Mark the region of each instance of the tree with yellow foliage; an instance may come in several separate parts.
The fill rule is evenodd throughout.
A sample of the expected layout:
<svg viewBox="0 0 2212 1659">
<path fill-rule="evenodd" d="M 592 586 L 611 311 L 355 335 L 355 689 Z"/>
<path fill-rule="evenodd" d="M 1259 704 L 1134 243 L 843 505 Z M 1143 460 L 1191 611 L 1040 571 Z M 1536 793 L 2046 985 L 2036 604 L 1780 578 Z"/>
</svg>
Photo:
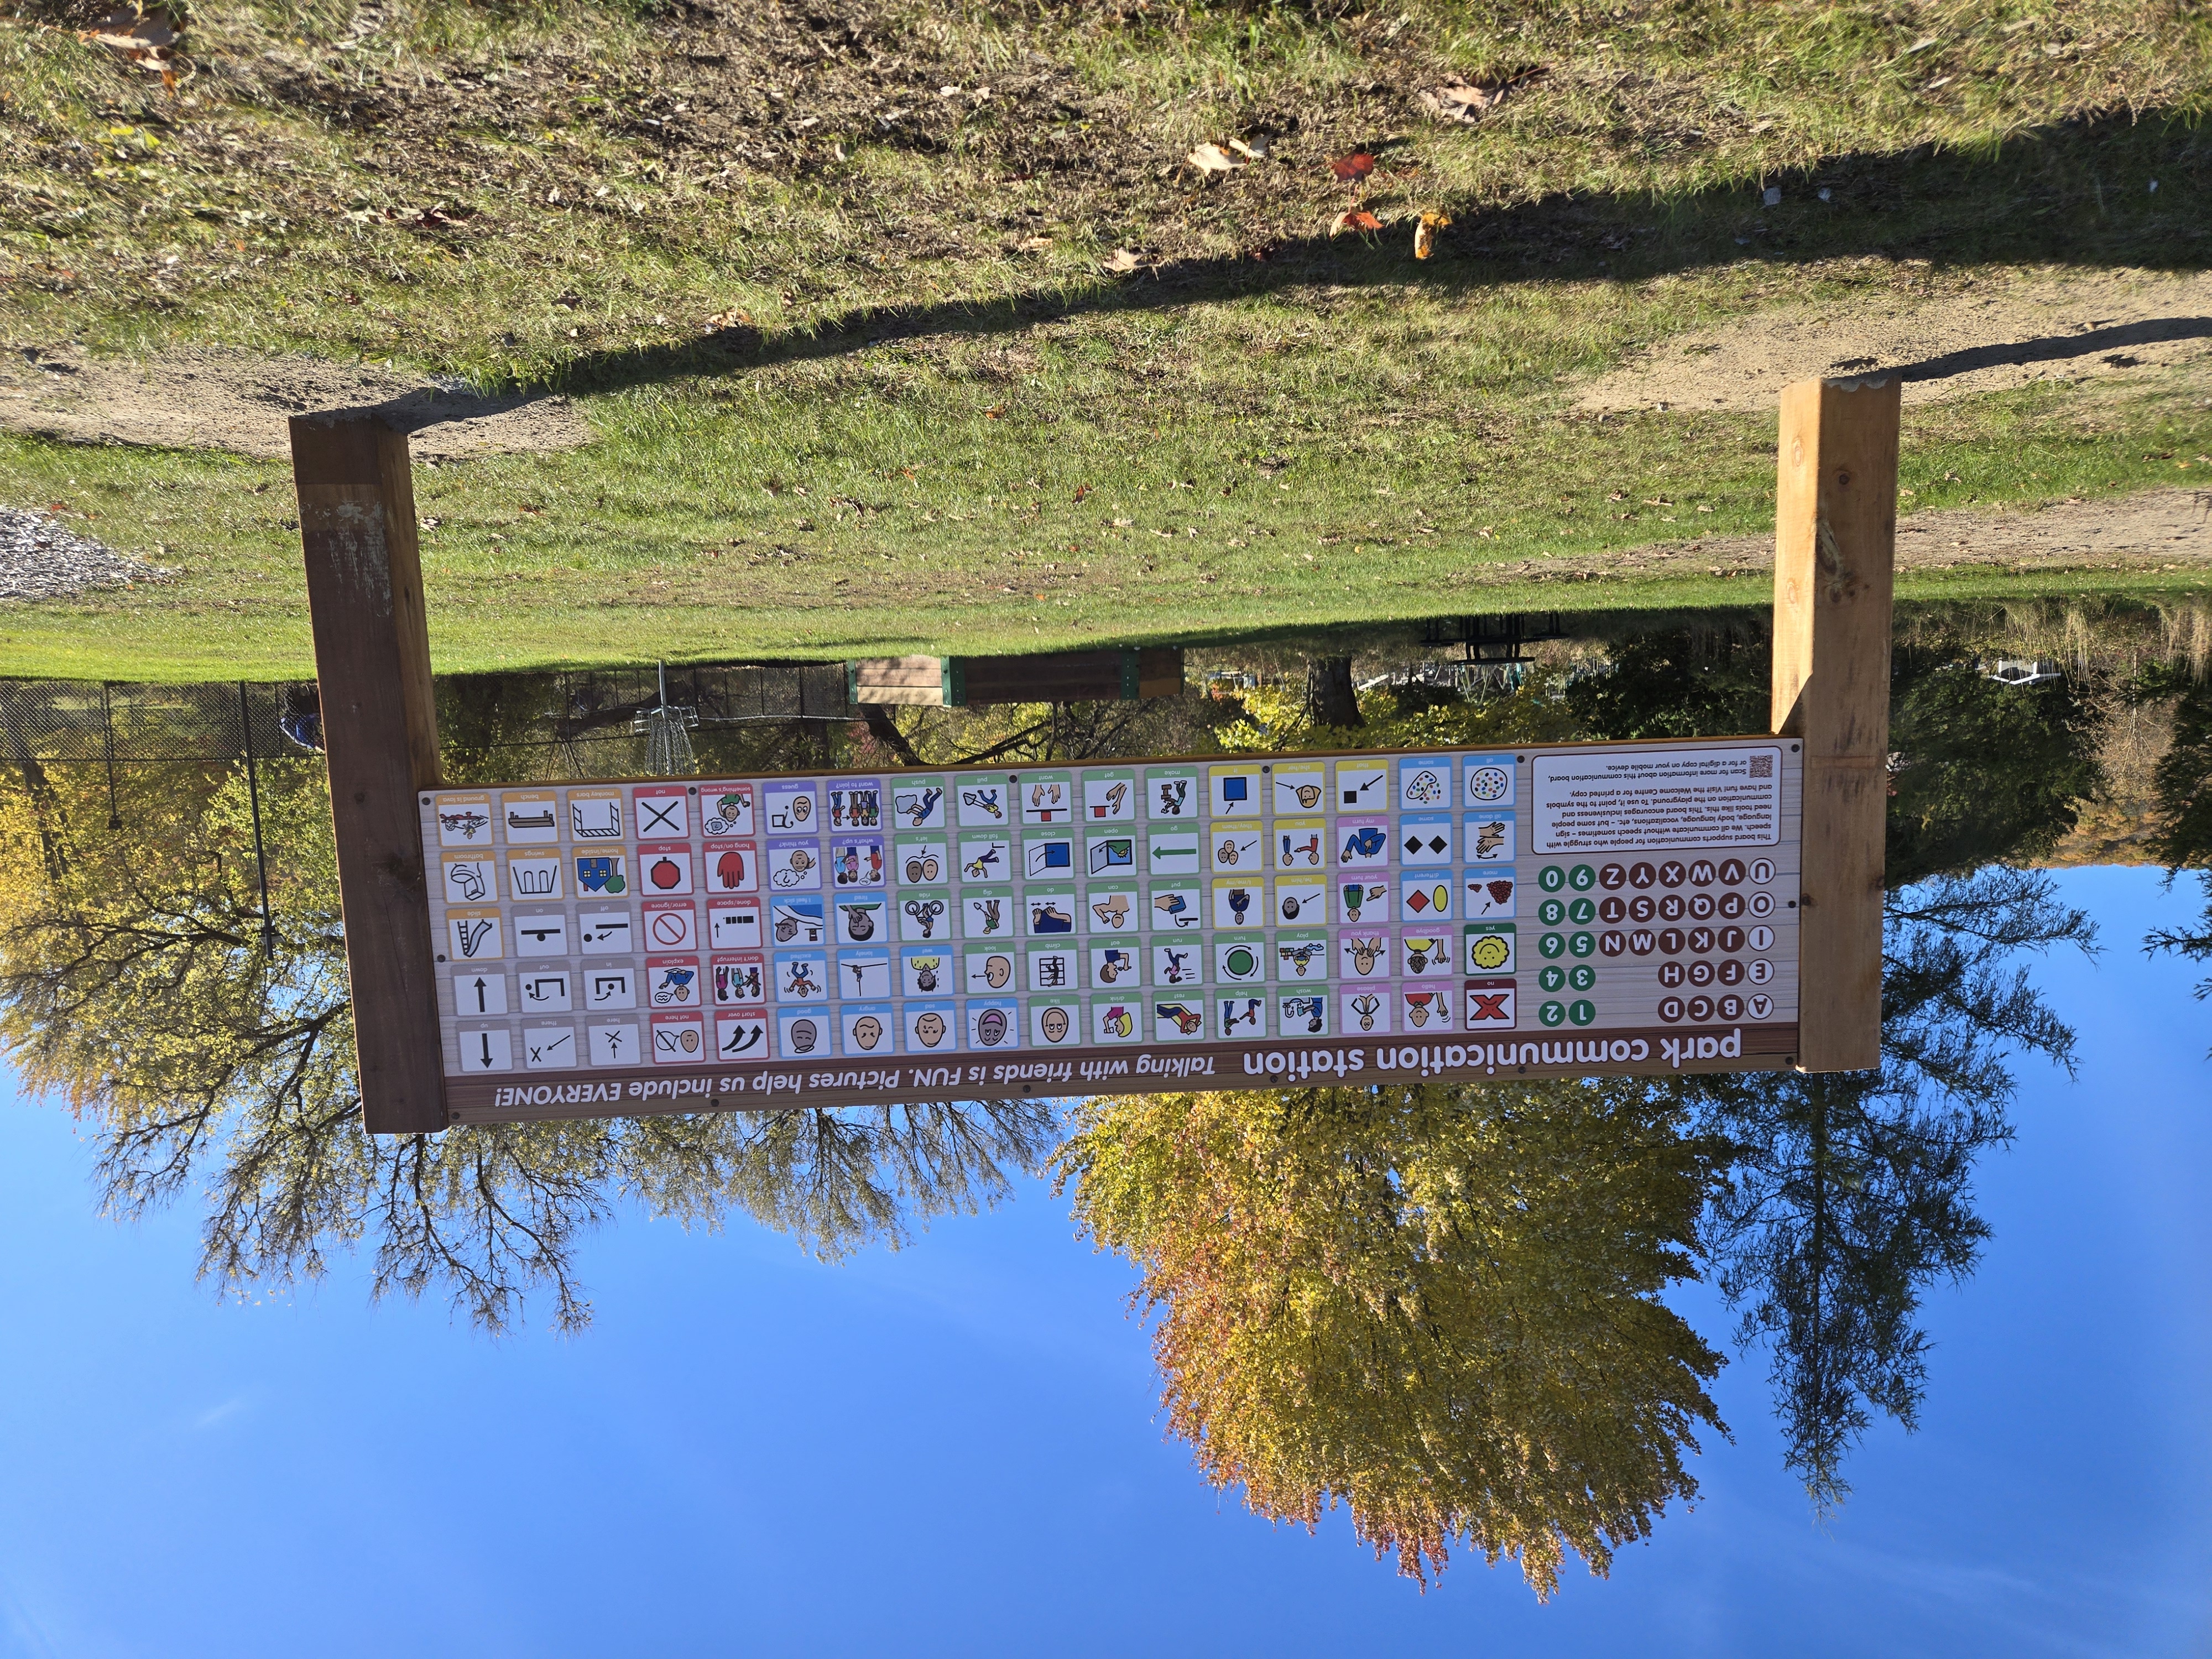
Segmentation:
<svg viewBox="0 0 2212 1659">
<path fill-rule="evenodd" d="M 0 783 L 0 1040 L 33 1091 L 61 1098 L 88 1124 L 99 1152 L 95 1178 L 107 1210 L 127 1218 L 204 1188 L 203 1273 L 226 1290 L 319 1278 L 331 1253 L 367 1247 L 374 1255 L 374 1294 L 442 1290 L 477 1325 L 496 1332 L 516 1320 L 526 1291 L 550 1293 L 559 1328 L 580 1329 L 591 1316 L 574 1267 L 576 1244 L 622 1200 L 710 1227 L 738 1208 L 825 1256 L 906 1238 L 915 1218 L 994 1203 L 1009 1190 L 1001 1164 L 1034 1166 L 1055 1127 L 1048 1109 L 1025 1101 L 465 1127 L 433 1136 L 371 1137 L 362 1131 L 325 778 L 319 761 L 263 765 L 258 794 L 268 857 L 270 933 L 264 941 L 252 830 L 254 801 L 242 769 L 131 769 L 118 782 L 119 829 L 111 830 L 104 780 L 88 772 L 22 763 Z"/>
<path fill-rule="evenodd" d="M 1683 1133 L 1684 1116 L 1632 1080 L 1197 1094 L 1091 1101 L 1059 1158 L 1059 1175 L 1090 1235 L 1139 1265 L 1172 1430 L 1192 1444 L 1202 1472 L 1262 1515 L 1316 1525 L 1324 1507 L 1347 1504 L 1358 1535 L 1424 1583 L 1460 1540 L 1495 1562 L 1510 1555 L 1540 1596 L 1551 1595 L 1569 1550 L 1602 1576 L 1618 1545 L 1646 1536 L 1667 1502 L 1697 1491 L 1684 1462 L 1699 1425 L 1722 1428 L 1704 1388 L 1721 1361 L 1659 1297 L 1668 1283 L 1695 1277 L 1690 1252 L 1712 1173 L 1712 1148 Z"/>
</svg>

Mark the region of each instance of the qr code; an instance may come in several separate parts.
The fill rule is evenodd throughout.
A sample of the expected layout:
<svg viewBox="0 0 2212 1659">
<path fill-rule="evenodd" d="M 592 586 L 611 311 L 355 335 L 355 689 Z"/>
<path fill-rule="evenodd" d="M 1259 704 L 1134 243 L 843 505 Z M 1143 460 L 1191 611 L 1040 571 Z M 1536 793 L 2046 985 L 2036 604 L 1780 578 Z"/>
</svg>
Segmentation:
<svg viewBox="0 0 2212 1659">
<path fill-rule="evenodd" d="M 1773 776 L 1775 758 L 1771 753 L 1749 757 L 1749 776 L 1753 779 L 1768 779 Z"/>
</svg>

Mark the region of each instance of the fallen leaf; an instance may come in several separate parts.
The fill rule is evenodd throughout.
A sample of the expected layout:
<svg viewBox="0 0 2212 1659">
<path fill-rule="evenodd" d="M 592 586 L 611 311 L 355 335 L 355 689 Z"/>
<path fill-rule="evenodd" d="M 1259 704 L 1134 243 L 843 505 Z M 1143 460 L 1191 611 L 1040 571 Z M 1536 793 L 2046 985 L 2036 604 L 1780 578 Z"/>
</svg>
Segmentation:
<svg viewBox="0 0 2212 1659">
<path fill-rule="evenodd" d="M 1370 154 L 1359 152 L 1333 159 L 1329 164 L 1334 175 L 1340 180 L 1352 181 L 1365 178 L 1373 169 L 1375 158 Z"/>
<path fill-rule="evenodd" d="M 1207 142 L 1200 145 L 1188 153 L 1187 160 L 1204 175 L 1231 171 L 1242 165 L 1219 146 Z"/>
<path fill-rule="evenodd" d="M 1433 117 L 1469 125 L 1477 121 L 1482 113 L 1502 103 L 1509 88 L 1504 85 L 1493 89 L 1461 82 L 1420 91 L 1419 102 Z"/>
<path fill-rule="evenodd" d="M 1424 260 L 1430 258 L 1433 251 L 1435 233 L 1453 222 L 1449 216 L 1438 211 L 1423 211 L 1415 228 L 1413 244 L 1414 258 Z"/>
<path fill-rule="evenodd" d="M 1023 240 L 1017 244 L 1017 251 L 1027 252 L 1040 252 L 1050 249 L 1054 245 L 1054 239 L 1048 235 L 1034 235 Z"/>
<path fill-rule="evenodd" d="M 984 412 L 986 418 L 995 420 L 1000 419 L 1004 412 L 1004 404 L 988 408 Z"/>
<path fill-rule="evenodd" d="M 703 332 L 713 334 L 750 326 L 752 322 L 749 313 L 742 308 L 732 307 L 716 313 L 704 320 L 702 325 Z M 575 301 L 556 301 L 556 304 L 568 303 L 573 305 Z"/>
<path fill-rule="evenodd" d="M 106 17 L 94 28 L 79 31 L 79 39 L 103 47 L 154 72 L 167 73 L 171 50 L 179 39 L 179 32 L 165 15 L 157 9 L 142 13 L 118 11 Z"/>
<path fill-rule="evenodd" d="M 1269 152 L 1269 142 L 1262 136 L 1249 140 L 1241 137 L 1233 137 L 1229 141 L 1228 148 L 1254 161 L 1265 160 Z"/>
<path fill-rule="evenodd" d="M 1333 238 L 1347 231 L 1364 232 L 1378 231 L 1382 227 L 1381 221 L 1370 212 L 1363 209 L 1355 209 L 1339 214 L 1331 223 L 1328 234 Z"/>
</svg>

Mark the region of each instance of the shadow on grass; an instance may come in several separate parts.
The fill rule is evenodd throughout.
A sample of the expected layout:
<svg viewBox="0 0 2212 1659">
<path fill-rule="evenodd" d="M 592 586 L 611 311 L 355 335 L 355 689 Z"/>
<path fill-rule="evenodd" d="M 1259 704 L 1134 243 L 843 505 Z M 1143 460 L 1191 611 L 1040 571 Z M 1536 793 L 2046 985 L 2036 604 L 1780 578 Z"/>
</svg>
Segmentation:
<svg viewBox="0 0 2212 1659">
<path fill-rule="evenodd" d="M 1921 148 L 1892 155 L 1846 155 L 1765 181 L 1781 198 L 1769 205 L 1759 189 L 1730 185 L 1677 197 L 1560 194 L 1495 211 L 1449 202 L 1456 222 L 1439 238 L 1438 257 L 1418 263 L 1410 257 L 1410 229 L 1394 226 L 1390 240 L 1313 235 L 1249 249 L 1237 255 L 1174 261 L 1121 279 L 1092 276 L 994 302 L 963 301 L 868 307 L 811 330 L 767 335 L 735 328 L 691 343 L 580 356 L 542 385 L 498 388 L 510 392 L 604 392 L 840 356 L 892 342 L 947 335 L 981 337 L 1075 317 L 1165 309 L 1322 285 L 1340 288 L 1416 286 L 1437 296 L 1470 295 L 1515 282 L 1608 280 L 1625 283 L 1746 263 L 1794 267 L 1867 258 L 1951 266 L 1998 264 L 2199 270 L 2212 263 L 2211 154 L 2199 131 L 2201 111 L 2173 110 L 2100 116 L 2025 132 L 1984 154 Z M 1911 379 L 1941 378 L 2001 363 L 2045 361 L 2166 339 L 2202 337 L 2212 325 L 2205 318 L 2172 318 L 2117 327 L 2087 347 L 2080 335 L 1999 343 L 1903 367 Z"/>
</svg>

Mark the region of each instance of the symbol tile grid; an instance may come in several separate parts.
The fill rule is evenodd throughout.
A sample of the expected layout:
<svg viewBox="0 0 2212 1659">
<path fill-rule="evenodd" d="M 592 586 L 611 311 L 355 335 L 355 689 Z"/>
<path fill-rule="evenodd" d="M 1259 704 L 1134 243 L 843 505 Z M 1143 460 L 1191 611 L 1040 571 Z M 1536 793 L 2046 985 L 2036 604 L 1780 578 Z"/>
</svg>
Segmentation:
<svg viewBox="0 0 2212 1659">
<path fill-rule="evenodd" d="M 1641 854 L 1534 855 L 1521 842 L 1528 769 L 1512 752 L 1241 759 L 876 778 L 846 775 L 447 791 L 424 799 L 424 835 L 440 872 L 431 898 L 447 1071 L 455 1076 L 827 1059 L 866 1060 L 1243 1041 L 1611 1030 L 1796 1018 L 1796 763 L 1787 762 L 1778 845 Z"/>
</svg>

